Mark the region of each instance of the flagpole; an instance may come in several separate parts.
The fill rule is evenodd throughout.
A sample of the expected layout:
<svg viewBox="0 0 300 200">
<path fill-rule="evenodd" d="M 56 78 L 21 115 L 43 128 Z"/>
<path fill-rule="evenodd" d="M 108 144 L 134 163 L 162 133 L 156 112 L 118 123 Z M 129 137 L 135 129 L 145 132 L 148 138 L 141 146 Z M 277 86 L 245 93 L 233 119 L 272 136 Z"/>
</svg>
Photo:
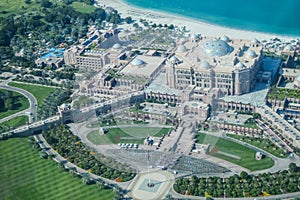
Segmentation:
<svg viewBox="0 0 300 200">
<path fill-rule="evenodd" d="M 148 187 L 151 187 L 150 174 L 150 152 L 149 149 L 147 155 L 148 169 Z"/>
</svg>

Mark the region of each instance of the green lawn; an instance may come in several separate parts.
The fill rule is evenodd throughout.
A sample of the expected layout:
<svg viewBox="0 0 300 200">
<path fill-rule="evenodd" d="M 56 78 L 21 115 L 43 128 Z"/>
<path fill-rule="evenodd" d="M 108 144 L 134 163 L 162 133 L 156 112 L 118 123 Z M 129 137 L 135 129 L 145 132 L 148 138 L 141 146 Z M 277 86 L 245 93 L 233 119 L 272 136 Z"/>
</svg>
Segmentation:
<svg viewBox="0 0 300 200">
<path fill-rule="evenodd" d="M 95 144 L 102 144 L 115 143 L 113 144 L 122 143 L 133 143 L 142 144 L 144 140 L 148 135 L 153 136 L 160 137 L 164 134 L 166 135 L 170 129 L 168 128 L 147 127 L 129 127 L 127 128 L 112 128 L 108 129 L 109 131 L 105 135 L 101 135 L 100 136 L 99 131 L 94 131 L 90 132 L 87 136 L 88 139 Z"/>
<path fill-rule="evenodd" d="M 250 144 L 266 151 L 274 155 L 274 156 L 281 157 L 288 157 L 288 155 L 284 153 L 284 151 L 271 142 L 266 139 L 258 138 L 254 138 L 246 136 L 237 135 L 233 134 L 228 134 L 228 136 L 239 140 L 242 139 L 242 141 Z M 282 155 L 284 156 L 281 156 Z"/>
<path fill-rule="evenodd" d="M 14 109 L 1 112 L 0 113 L 0 119 L 7 117 L 11 115 L 19 112 L 28 108 L 29 108 L 29 102 L 26 97 L 21 94 L 16 92 L 12 92 L 13 97 L 18 100 L 15 103 Z M 0 89 L 0 91 L 6 91 L 8 90 L 4 90 Z"/>
<path fill-rule="evenodd" d="M 32 148 L 27 138 L 16 138 L 12 139 L 6 140 L 0 142 L 0 195 L 1 199 L 12 200 L 23 199 L 21 200 L 37 199 L 57 200 L 82 199 L 87 200 L 91 199 L 106 200 L 113 199 L 113 194 L 112 190 L 100 190 L 95 184 L 87 186 L 81 183 L 81 179 L 59 169 L 56 162 L 40 158 L 38 152 Z"/>
<path fill-rule="evenodd" d="M 38 10 L 40 6 L 37 2 L 36 4 L 36 0 L 31 0 L 31 4 L 25 4 L 25 0 L 1 0 L 0 3 L 0 15 L 4 17 L 12 14 L 16 14 L 27 13 L 36 10 Z"/>
<path fill-rule="evenodd" d="M 258 162 L 255 158 L 255 153 L 257 152 L 253 150 L 237 143 L 213 136 L 208 135 L 201 133 L 199 133 L 197 137 L 198 143 L 201 143 L 210 144 L 211 146 L 209 154 L 211 155 L 228 161 L 239 165 L 253 171 L 261 170 L 269 168 L 273 166 L 274 162 L 271 158 L 267 157 L 259 161 Z"/>
<path fill-rule="evenodd" d="M 12 119 L 5 122 L 0 123 L 0 129 L 8 126 L 14 128 L 27 124 L 25 123 L 28 122 L 28 116 L 19 116 L 17 117 L 16 117 Z"/>
<path fill-rule="evenodd" d="M 46 97 L 49 96 L 50 93 L 55 91 L 56 89 L 51 87 L 39 86 L 35 85 L 23 84 L 12 82 L 8 84 L 11 86 L 16 87 L 17 87 L 25 90 L 31 93 L 37 99 L 38 105 L 41 105 Z"/>
<path fill-rule="evenodd" d="M 83 2 L 74 2 L 70 5 L 77 11 L 83 13 L 90 13 L 94 12 L 96 8 L 95 6 L 89 5 Z"/>
</svg>

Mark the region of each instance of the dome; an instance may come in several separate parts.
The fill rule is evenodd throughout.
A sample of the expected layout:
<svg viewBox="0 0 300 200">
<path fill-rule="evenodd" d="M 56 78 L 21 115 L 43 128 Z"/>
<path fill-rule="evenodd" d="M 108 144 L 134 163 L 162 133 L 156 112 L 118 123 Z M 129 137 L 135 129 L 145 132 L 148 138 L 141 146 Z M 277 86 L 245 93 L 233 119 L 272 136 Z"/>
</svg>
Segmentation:
<svg viewBox="0 0 300 200">
<path fill-rule="evenodd" d="M 181 44 L 185 43 L 186 41 L 186 39 L 184 38 L 180 38 L 178 42 Z"/>
<path fill-rule="evenodd" d="M 140 59 L 134 59 L 131 63 L 132 65 L 137 66 L 145 64 L 146 63 L 142 60 Z"/>
<path fill-rule="evenodd" d="M 242 69 L 246 67 L 245 66 L 243 63 L 239 62 L 234 66 L 238 69 Z"/>
<path fill-rule="evenodd" d="M 284 50 L 287 51 L 293 51 L 294 50 L 292 46 L 290 45 L 286 45 L 288 46 L 285 46 Z"/>
<path fill-rule="evenodd" d="M 251 43 L 256 44 L 257 44 L 259 43 L 258 39 L 254 38 L 251 42 Z"/>
<path fill-rule="evenodd" d="M 262 156 L 262 153 L 260 152 L 256 152 L 256 156 Z"/>
<path fill-rule="evenodd" d="M 211 65 L 206 61 L 204 61 L 200 63 L 199 68 L 200 69 L 210 69 L 211 67 Z"/>
<path fill-rule="evenodd" d="M 230 46 L 224 41 L 219 39 L 215 39 L 204 43 L 202 47 L 205 52 L 209 55 L 212 56 L 224 56 L 232 52 L 233 48 Z"/>
<path fill-rule="evenodd" d="M 192 34 L 190 38 L 193 39 L 199 39 L 199 36 L 197 34 L 193 34 L 193 36 Z"/>
<path fill-rule="evenodd" d="M 176 56 L 172 56 L 170 59 L 171 62 L 174 63 L 178 62 L 179 60 Z"/>
<path fill-rule="evenodd" d="M 185 45 L 179 45 L 177 49 L 177 53 L 178 52 L 182 53 L 187 51 L 187 49 Z"/>
<path fill-rule="evenodd" d="M 104 77 L 104 73 L 102 72 L 100 72 L 99 75 L 100 78 L 103 78 Z"/>
<path fill-rule="evenodd" d="M 257 56 L 255 52 L 252 50 L 251 50 L 247 52 L 246 55 L 248 58 L 255 58 Z"/>
<path fill-rule="evenodd" d="M 67 110 L 68 109 L 68 105 L 64 103 L 61 105 L 61 109 L 63 110 Z"/>
<path fill-rule="evenodd" d="M 225 35 L 220 38 L 220 39 L 226 42 L 229 42 L 230 40 L 228 36 Z"/>
<path fill-rule="evenodd" d="M 120 49 L 121 47 L 122 46 L 118 43 L 117 43 L 113 45 L 113 49 Z"/>
</svg>

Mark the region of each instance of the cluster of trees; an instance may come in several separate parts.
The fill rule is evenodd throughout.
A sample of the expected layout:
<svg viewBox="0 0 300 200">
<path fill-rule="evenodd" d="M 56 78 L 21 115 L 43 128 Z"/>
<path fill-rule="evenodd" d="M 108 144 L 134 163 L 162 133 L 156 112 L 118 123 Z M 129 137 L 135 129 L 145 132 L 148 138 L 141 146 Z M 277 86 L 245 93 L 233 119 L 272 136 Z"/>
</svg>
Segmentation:
<svg viewBox="0 0 300 200">
<path fill-rule="evenodd" d="M 46 98 L 45 98 L 43 103 L 38 110 L 38 117 L 44 119 L 54 115 L 57 113 L 57 106 L 58 106 L 64 103 L 69 99 L 71 94 L 72 94 L 71 90 L 66 90 L 58 89 L 53 92 Z"/>
<path fill-rule="evenodd" d="M 19 98 L 26 98 L 20 94 L 12 92 L 13 91 L 0 90 L 0 112 L 4 112 L 4 111 L 17 109 L 17 107 L 22 106 L 18 103 L 19 99 Z"/>
<path fill-rule="evenodd" d="M 116 24 L 120 22 L 120 17 L 117 11 L 110 14 L 107 14 L 103 8 L 96 8 L 94 12 L 90 13 L 83 13 L 76 11 L 70 4 L 75 0 L 64 0 L 61 2 L 56 2 L 48 0 L 42 0 L 37 2 L 42 6 L 38 9 L 35 9 L 34 12 L 18 15 L 18 18 L 13 15 L 5 17 L 0 17 L 0 61 L 6 60 L 8 59 L 14 62 L 14 64 L 21 64 L 27 66 L 31 66 L 35 64 L 31 62 L 39 56 L 38 50 L 42 50 L 48 47 L 52 47 L 64 42 L 68 43 L 67 37 L 71 36 L 75 40 L 81 37 L 84 37 L 90 24 L 102 25 L 103 20 L 107 20 L 108 22 Z M 82 0 L 84 3 L 93 4 L 95 0 Z M 14 55 L 22 50 L 23 57 L 18 57 Z"/>
<path fill-rule="evenodd" d="M 80 142 L 80 138 L 72 134 L 72 132 L 62 125 L 56 128 L 43 133 L 43 135 L 49 144 L 60 154 L 68 160 L 83 169 L 88 170 L 97 175 L 113 180 L 117 179 L 120 181 L 127 181 L 132 179 L 136 175 L 133 169 L 118 162 L 110 158 L 105 157 L 100 154 L 95 152 L 91 149 Z"/>
<path fill-rule="evenodd" d="M 299 168 L 292 162 L 289 167 L 289 171 L 285 170 L 273 174 L 269 173 L 265 173 L 257 175 L 249 175 L 245 172 L 243 172 L 239 175 L 234 175 L 228 178 L 214 177 L 204 178 L 200 178 L 196 176 L 192 176 L 191 178 L 182 178 L 178 179 L 174 185 L 174 188 L 176 192 L 187 195 L 201 196 L 224 197 L 230 198 L 231 197 L 255 197 L 265 195 L 275 195 L 287 193 L 298 192 L 300 187 L 300 175 Z"/>
</svg>

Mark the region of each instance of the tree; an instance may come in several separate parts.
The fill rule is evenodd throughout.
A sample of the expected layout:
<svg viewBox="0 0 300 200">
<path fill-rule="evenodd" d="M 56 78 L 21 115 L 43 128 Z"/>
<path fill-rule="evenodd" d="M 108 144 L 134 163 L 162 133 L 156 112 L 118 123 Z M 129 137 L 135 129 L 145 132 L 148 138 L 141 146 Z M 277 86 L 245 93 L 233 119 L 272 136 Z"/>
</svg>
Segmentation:
<svg viewBox="0 0 300 200">
<path fill-rule="evenodd" d="M 58 168 L 63 169 L 65 169 L 64 161 L 59 161 L 58 166 Z"/>
<path fill-rule="evenodd" d="M 247 172 L 243 171 L 240 173 L 240 177 L 243 179 L 247 179 L 248 175 Z"/>
<path fill-rule="evenodd" d="M 39 152 L 40 157 L 45 159 L 48 158 L 48 154 L 43 150 Z"/>
<path fill-rule="evenodd" d="M 290 173 L 291 171 L 293 173 L 298 171 L 299 170 L 298 166 L 294 163 L 290 163 L 289 166 Z"/>
<path fill-rule="evenodd" d="M 168 29 L 173 30 L 174 29 L 174 25 L 172 24 L 171 23 L 168 27 Z"/>
<path fill-rule="evenodd" d="M 167 194 L 165 198 L 167 200 L 173 200 L 174 199 L 171 194 Z"/>
<path fill-rule="evenodd" d="M 261 115 L 258 113 L 254 113 L 253 115 L 253 119 L 261 119 Z"/>
<path fill-rule="evenodd" d="M 106 184 L 105 183 L 102 179 L 98 179 L 96 182 L 96 185 L 101 189 L 105 189 L 106 188 Z"/>
<path fill-rule="evenodd" d="M 135 28 L 139 28 L 139 27 L 138 23 L 134 23 L 133 26 Z"/>
<path fill-rule="evenodd" d="M 131 16 L 129 16 L 125 18 L 124 21 L 128 24 L 132 23 L 132 19 Z"/>
<path fill-rule="evenodd" d="M 87 184 L 85 185 L 89 185 L 93 183 L 93 181 L 90 177 L 86 176 L 82 177 L 82 183 Z"/>
<path fill-rule="evenodd" d="M 50 8 L 52 6 L 52 2 L 51 2 L 48 0 L 42 0 L 41 6 L 46 8 Z"/>
</svg>

